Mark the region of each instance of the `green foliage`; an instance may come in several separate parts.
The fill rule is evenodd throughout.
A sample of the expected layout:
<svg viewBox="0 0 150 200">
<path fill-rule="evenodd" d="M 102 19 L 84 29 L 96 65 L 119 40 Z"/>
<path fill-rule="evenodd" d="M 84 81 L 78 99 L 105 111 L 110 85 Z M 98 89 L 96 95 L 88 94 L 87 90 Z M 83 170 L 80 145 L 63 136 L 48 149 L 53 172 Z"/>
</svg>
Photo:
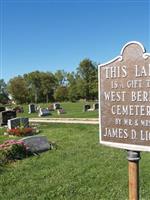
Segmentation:
<svg viewBox="0 0 150 200">
<path fill-rule="evenodd" d="M 23 158 L 27 157 L 27 152 L 26 148 L 23 144 L 19 143 L 12 142 L 14 143 L 12 144 L 13 143 L 8 143 L 1 145 L 0 150 L 0 164 L 3 165 L 8 163 L 12 161 L 13 160 L 19 159 L 23 159 Z"/>
<path fill-rule="evenodd" d="M 67 87 L 63 86 L 58 86 L 60 87 L 57 87 L 56 91 L 55 89 L 54 97 L 56 101 L 64 101 L 68 100 L 68 94 Z"/>
<path fill-rule="evenodd" d="M 21 76 L 17 76 L 19 77 L 15 77 L 8 82 L 8 87 L 7 85 L 8 91 L 17 102 L 18 103 L 23 104 L 21 103 L 26 103 L 27 101 L 27 97 L 29 93 L 28 94 L 28 89 L 25 81 L 23 77 Z"/>
<path fill-rule="evenodd" d="M 54 75 L 52 73 L 48 72 L 46 73 L 41 73 L 40 82 L 41 80 L 41 85 L 40 89 L 43 96 L 45 96 L 45 102 L 47 102 L 48 104 L 49 100 L 53 101 L 54 97 L 53 99 L 54 90 L 56 83 L 56 79 Z"/>
<path fill-rule="evenodd" d="M 87 100 L 96 98 L 97 100 L 98 96 L 98 72 L 97 65 L 92 62 L 92 61 L 88 59 L 84 59 L 84 60 L 80 62 L 79 67 L 77 69 L 77 78 L 78 88 L 82 97 L 87 99 Z"/>
<path fill-rule="evenodd" d="M 97 65 L 92 62 L 90 59 L 85 59 L 80 62 L 78 69 L 77 67 L 77 72 L 66 73 L 64 70 L 57 70 L 54 74 L 50 72 L 45 72 L 35 71 L 25 74 L 22 76 L 15 77 L 11 79 L 8 84 L 8 90 L 9 92 L 17 103 L 26 103 L 33 102 L 37 103 L 44 102 L 60 101 L 64 101 L 68 100 L 74 102 L 80 99 L 85 99 L 90 100 L 97 99 L 98 93 L 98 76 Z"/>
<path fill-rule="evenodd" d="M 0 103 L 4 104 L 8 103 L 9 99 L 8 97 L 7 86 L 4 80 L 2 79 L 0 79 Z"/>
<path fill-rule="evenodd" d="M 93 125 L 57 124 L 43 124 L 41 127 L 43 134 L 47 136 L 50 141 L 55 141 L 58 149 L 45 152 L 37 156 L 18 161 L 6 168 L 4 168 L 0 175 L 1 180 L 0 183 L 0 200 L 15 200 L 17 199 L 24 200 L 30 199 L 34 200 L 112 200 L 123 200 L 128 199 L 128 162 L 126 158 L 126 151 L 113 148 L 110 148 L 100 145 L 98 140 L 98 126 Z M 148 200 L 150 196 L 150 177 L 149 168 L 150 160 L 149 153 L 142 153 L 142 158 L 140 162 L 140 199 Z"/>
<path fill-rule="evenodd" d="M 33 102 L 37 103 L 38 102 L 39 102 L 40 91 L 41 83 L 40 79 L 41 75 L 40 77 L 41 73 L 39 71 L 35 71 L 24 75 L 24 78 L 27 84 L 29 91 L 30 96 L 28 97 L 30 97 L 30 101 Z"/>
<path fill-rule="evenodd" d="M 58 86 L 65 86 L 66 84 L 66 79 L 67 73 L 63 70 L 57 70 L 54 75 L 56 79 L 57 83 L 56 81 L 57 85 Z"/>
</svg>

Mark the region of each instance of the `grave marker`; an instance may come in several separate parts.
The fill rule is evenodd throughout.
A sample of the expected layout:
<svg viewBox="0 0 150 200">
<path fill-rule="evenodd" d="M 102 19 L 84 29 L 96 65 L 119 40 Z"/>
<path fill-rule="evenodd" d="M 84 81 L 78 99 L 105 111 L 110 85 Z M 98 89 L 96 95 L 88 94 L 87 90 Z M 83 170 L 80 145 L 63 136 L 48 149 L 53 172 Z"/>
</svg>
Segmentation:
<svg viewBox="0 0 150 200">
<path fill-rule="evenodd" d="M 61 109 L 61 107 L 59 103 L 54 103 L 53 106 L 54 110 Z"/>
<path fill-rule="evenodd" d="M 0 126 L 3 125 L 7 125 L 8 120 L 16 117 L 16 111 L 10 110 L 6 110 L 8 111 L 4 111 L 0 112 Z"/>
<path fill-rule="evenodd" d="M 18 117 L 17 118 L 9 119 L 8 122 L 8 129 L 12 129 L 17 127 L 21 127 L 25 128 L 29 127 L 29 120 L 30 119 L 26 118 L 21 117 L 23 118 Z"/>
<path fill-rule="evenodd" d="M 51 146 L 46 137 L 47 136 L 28 136 L 30 137 L 26 137 L 21 139 L 20 140 L 24 142 L 32 153 L 40 152 L 48 150 L 52 147 Z"/>
<path fill-rule="evenodd" d="M 48 109 L 44 108 L 40 108 L 39 111 L 39 117 L 43 116 L 47 116 L 52 114 L 50 112 Z"/>
<path fill-rule="evenodd" d="M 85 112 L 91 108 L 92 107 L 88 104 L 85 104 L 83 107 L 83 112 Z"/>
<path fill-rule="evenodd" d="M 36 111 L 36 105 L 34 104 L 29 104 L 29 114 L 37 112 Z"/>
</svg>

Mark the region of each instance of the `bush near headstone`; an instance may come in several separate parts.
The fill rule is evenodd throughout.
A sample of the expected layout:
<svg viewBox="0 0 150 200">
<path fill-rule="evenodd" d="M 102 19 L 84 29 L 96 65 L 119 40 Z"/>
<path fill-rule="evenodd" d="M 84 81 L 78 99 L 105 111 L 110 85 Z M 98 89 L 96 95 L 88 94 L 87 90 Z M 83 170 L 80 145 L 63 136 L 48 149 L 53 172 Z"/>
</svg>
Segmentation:
<svg viewBox="0 0 150 200">
<path fill-rule="evenodd" d="M 0 165 L 3 165 L 15 160 L 20 159 L 21 159 L 25 158 L 30 155 L 30 151 L 29 153 L 28 148 L 23 141 L 9 140 L 6 141 L 2 144 L 0 146 Z"/>
<path fill-rule="evenodd" d="M 10 135 L 17 136 L 27 136 L 35 134 L 36 132 L 35 133 L 31 127 L 26 127 L 20 128 L 22 127 L 16 127 L 18 128 L 7 129 L 7 133 Z"/>
</svg>

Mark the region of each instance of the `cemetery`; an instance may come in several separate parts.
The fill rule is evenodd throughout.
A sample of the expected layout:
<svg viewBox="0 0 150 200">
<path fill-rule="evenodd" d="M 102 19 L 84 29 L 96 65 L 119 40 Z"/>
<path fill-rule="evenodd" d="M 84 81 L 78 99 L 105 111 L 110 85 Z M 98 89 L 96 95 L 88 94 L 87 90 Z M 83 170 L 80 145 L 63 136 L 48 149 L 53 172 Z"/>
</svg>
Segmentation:
<svg viewBox="0 0 150 200">
<path fill-rule="evenodd" d="M 0 0 L 0 200 L 150 200 L 150 0 L 133 0 L 127 1 L 121 0 Z"/>
<path fill-rule="evenodd" d="M 127 199 L 129 192 L 130 200 L 136 200 L 139 198 L 132 198 L 133 194 L 145 199 L 149 199 L 149 189 L 150 185 L 148 172 L 149 168 L 149 154 L 145 152 L 142 156 L 142 161 L 140 166 L 143 170 L 139 173 L 138 163 L 140 159 L 140 151 L 150 151 L 149 142 L 150 141 L 149 122 L 150 109 L 148 104 L 149 100 L 149 80 L 144 78 L 149 75 L 148 66 L 149 62 L 148 58 L 149 54 L 143 54 L 143 50 L 138 43 L 130 43 L 125 46 L 121 52 L 121 56 L 114 60 L 105 64 L 100 65 L 99 78 L 101 87 L 100 89 L 100 101 L 82 100 L 75 102 L 67 102 L 33 103 L 11 106 L 13 105 L 0 106 L 0 171 L 2 178 L 0 185 L 0 199 L 10 199 L 15 200 L 19 193 L 19 199 L 33 198 L 38 199 L 73 199 L 83 200 L 84 199 Z M 132 68 L 125 66 L 130 63 L 128 59 L 129 54 L 131 56 Z M 139 68 L 137 64 L 137 60 L 141 65 L 146 67 Z M 131 55 L 137 56 L 139 59 L 133 59 Z M 138 178 L 140 178 L 140 194 L 139 191 L 139 182 Z M 100 118 L 98 128 L 98 113 Z M 5 191 L 7 186 L 7 191 L 13 191 L 13 193 Z M 127 154 L 127 160 L 125 157 L 125 151 Z M 115 67 L 116 61 L 119 66 Z M 91 119 L 92 123 L 87 123 Z M 37 122 L 36 126 L 33 122 Z M 93 121 L 97 119 L 96 123 Z M 120 78 L 123 78 L 122 82 Z"/>
</svg>

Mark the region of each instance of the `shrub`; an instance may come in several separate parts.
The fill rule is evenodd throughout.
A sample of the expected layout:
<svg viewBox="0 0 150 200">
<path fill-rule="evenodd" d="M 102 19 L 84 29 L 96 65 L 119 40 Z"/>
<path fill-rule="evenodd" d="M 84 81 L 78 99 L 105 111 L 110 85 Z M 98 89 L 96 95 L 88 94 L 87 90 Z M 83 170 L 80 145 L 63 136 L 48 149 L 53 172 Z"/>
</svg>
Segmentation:
<svg viewBox="0 0 150 200">
<path fill-rule="evenodd" d="M 28 156 L 28 149 L 26 145 L 25 145 L 23 141 L 9 140 L 7 141 L 6 141 L 2 144 L 0 146 L 0 164 L 2 165 L 7 163 L 13 160 L 20 159 L 22 159 Z"/>
<path fill-rule="evenodd" d="M 28 127 L 26 128 L 19 128 L 7 129 L 7 131 L 10 135 L 19 136 L 24 136 L 31 135 L 33 130 L 32 128 Z"/>
</svg>

